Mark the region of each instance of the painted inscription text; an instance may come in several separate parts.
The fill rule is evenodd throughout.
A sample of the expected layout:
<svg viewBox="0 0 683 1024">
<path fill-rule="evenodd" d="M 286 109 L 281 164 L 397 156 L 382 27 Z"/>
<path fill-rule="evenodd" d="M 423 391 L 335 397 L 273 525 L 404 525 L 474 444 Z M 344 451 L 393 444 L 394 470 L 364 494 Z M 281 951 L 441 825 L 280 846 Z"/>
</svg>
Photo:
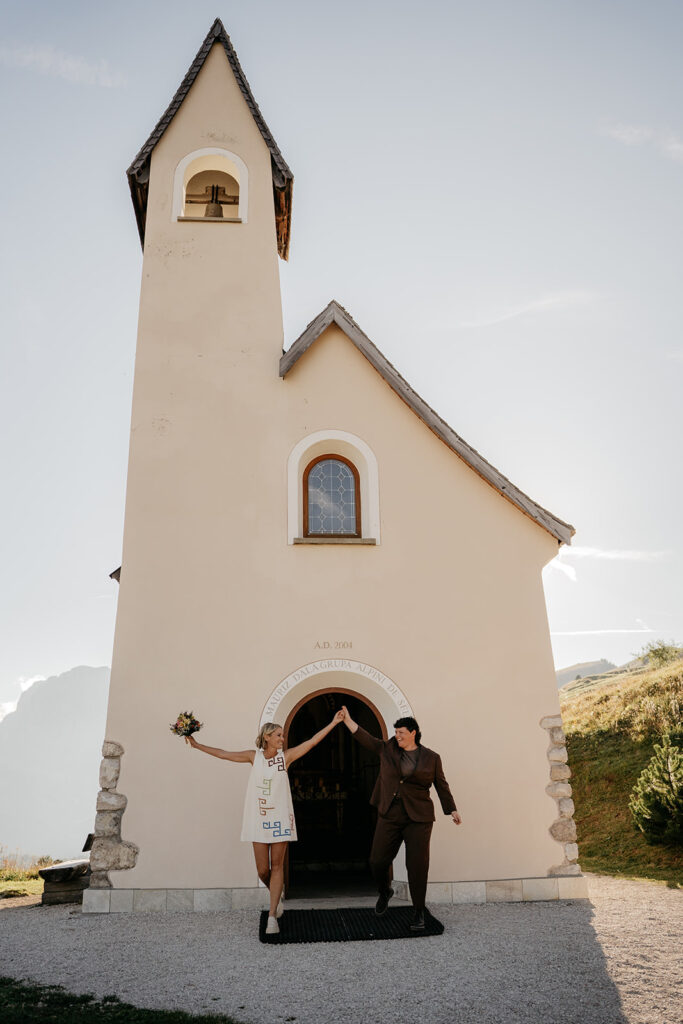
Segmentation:
<svg viewBox="0 0 683 1024">
<path fill-rule="evenodd" d="M 267 721 L 275 721 L 277 710 L 282 700 L 291 690 L 308 677 L 327 672 L 347 672 L 363 676 L 378 684 L 390 697 L 401 714 L 412 714 L 409 703 L 399 688 L 386 676 L 377 669 L 367 664 L 339 658 L 331 658 L 311 663 L 298 669 L 280 683 L 272 693 L 262 713 L 261 724 Z"/>
</svg>

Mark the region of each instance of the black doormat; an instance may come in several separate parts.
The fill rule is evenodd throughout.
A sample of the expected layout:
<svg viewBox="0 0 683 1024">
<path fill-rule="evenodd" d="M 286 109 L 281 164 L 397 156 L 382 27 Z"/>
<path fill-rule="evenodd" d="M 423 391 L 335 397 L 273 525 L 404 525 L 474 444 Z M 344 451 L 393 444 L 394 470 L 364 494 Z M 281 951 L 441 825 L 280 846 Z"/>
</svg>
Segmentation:
<svg viewBox="0 0 683 1024">
<path fill-rule="evenodd" d="M 420 932 L 411 931 L 410 925 L 413 915 L 412 907 L 391 908 L 381 917 L 376 916 L 372 907 L 355 907 L 353 908 L 313 910 L 287 910 L 279 920 L 280 934 L 266 935 L 265 931 L 268 920 L 268 911 L 262 911 L 260 917 L 259 937 L 261 942 L 274 944 L 358 941 L 412 938 L 443 934 L 444 925 L 425 910 L 425 930 Z"/>
</svg>

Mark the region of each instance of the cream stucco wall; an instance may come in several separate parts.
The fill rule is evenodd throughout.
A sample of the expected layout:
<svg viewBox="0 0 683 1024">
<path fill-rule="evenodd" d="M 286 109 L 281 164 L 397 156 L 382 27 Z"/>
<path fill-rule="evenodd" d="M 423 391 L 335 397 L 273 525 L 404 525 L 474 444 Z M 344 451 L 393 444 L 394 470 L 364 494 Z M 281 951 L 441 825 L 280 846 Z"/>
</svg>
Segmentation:
<svg viewBox="0 0 683 1024">
<path fill-rule="evenodd" d="M 221 49 L 215 46 L 194 87 L 154 152 L 143 271 L 121 580 L 106 737 L 124 746 L 118 790 L 128 796 L 122 834 L 141 848 L 135 869 L 111 873 L 114 886 L 152 888 L 253 886 L 256 882 L 251 848 L 238 840 L 247 767 L 195 754 L 167 729 L 179 709 L 192 709 L 205 723 L 202 742 L 234 750 L 252 745 L 264 706 L 279 682 L 320 657 L 340 657 L 373 666 L 400 687 L 421 725 L 425 744 L 439 751 L 464 822 L 457 828 L 437 810 L 430 881 L 542 876 L 563 858 L 561 848 L 547 833 L 557 809 L 545 790 L 548 780 L 547 737 L 538 720 L 559 711 L 540 569 L 557 553 L 557 542 L 482 480 L 437 438 L 391 390 L 337 326 L 331 326 L 282 381 L 278 376 L 282 329 L 269 154 L 239 92 Z M 308 434 L 326 430 L 347 431 L 365 440 L 378 460 L 381 542 L 378 546 L 289 545 L 287 529 L 287 463 L 293 448 Z M 223 144 L 243 159 L 249 170 L 249 218 L 243 225 L 177 223 L 169 218 L 175 167 L 192 150 Z M 357 676 L 357 689 L 393 713 L 384 691 L 367 676 Z M 297 684 L 296 699 L 327 684 L 320 675 Z M 353 688 L 353 673 L 331 671 L 332 684 Z"/>
</svg>

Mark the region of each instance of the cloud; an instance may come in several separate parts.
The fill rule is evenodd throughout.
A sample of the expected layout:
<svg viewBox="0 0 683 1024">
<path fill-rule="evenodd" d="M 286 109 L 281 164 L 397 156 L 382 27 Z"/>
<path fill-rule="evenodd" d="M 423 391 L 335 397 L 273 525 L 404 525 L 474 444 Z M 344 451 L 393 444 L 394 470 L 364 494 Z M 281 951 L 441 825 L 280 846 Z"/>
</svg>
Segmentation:
<svg viewBox="0 0 683 1024">
<path fill-rule="evenodd" d="M 663 134 L 659 140 L 660 149 L 669 157 L 677 162 L 683 162 L 683 141 L 679 136 L 670 131 Z"/>
<path fill-rule="evenodd" d="M 553 560 L 545 567 L 546 569 L 559 571 L 568 577 L 573 582 L 577 582 L 577 576 L 575 568 L 561 561 L 559 556 Z"/>
<path fill-rule="evenodd" d="M 657 630 L 651 629 L 641 618 L 636 618 L 635 622 L 638 628 L 626 628 L 604 629 L 588 630 L 566 631 L 551 631 L 551 636 L 579 636 L 598 635 L 621 634 L 632 634 L 653 633 Z"/>
<path fill-rule="evenodd" d="M 35 682 L 44 681 L 46 677 L 39 675 L 31 677 L 19 677 L 14 681 L 14 686 L 19 686 L 21 692 L 20 696 L 29 689 Z M 15 712 L 20 698 L 20 697 L 17 700 L 0 703 L 0 722 L 11 713 Z"/>
<path fill-rule="evenodd" d="M 40 46 L 24 46 L 16 45 L 11 47 L 5 46 L 0 47 L 0 63 L 8 66 L 32 70 L 44 75 L 63 79 L 74 84 L 91 85 L 107 88 L 120 88 L 126 84 L 124 76 L 110 68 L 106 61 L 101 60 L 93 64 L 81 56 L 67 54 L 48 45 Z"/>
<path fill-rule="evenodd" d="M 616 628 L 618 629 L 576 630 L 578 631 L 551 631 L 550 635 L 555 637 L 560 636 L 581 636 L 598 635 L 621 634 L 630 634 L 653 633 L 657 631 L 649 628 L 627 629 Z"/>
<path fill-rule="evenodd" d="M 27 691 L 34 683 L 39 681 L 43 681 L 47 678 L 39 674 L 28 678 L 26 677 L 20 677 L 17 681 L 21 688 L 22 693 Z"/>
<path fill-rule="evenodd" d="M 626 145 L 632 146 L 641 144 L 651 139 L 654 133 L 651 128 L 625 124 L 619 124 L 606 129 L 605 134 Z"/>
<path fill-rule="evenodd" d="M 658 561 L 670 553 L 667 551 L 660 551 L 629 549 L 605 549 L 594 547 L 573 546 L 562 549 L 562 555 L 570 558 L 625 561 L 646 562 Z"/>
<path fill-rule="evenodd" d="M 558 555 L 543 569 L 558 571 L 564 574 L 573 582 L 577 583 L 577 574 L 576 569 L 567 559 L 632 562 L 648 563 L 659 561 L 670 553 L 666 551 L 660 551 L 629 549 L 604 549 L 596 547 L 579 546 L 562 547 Z"/>
<path fill-rule="evenodd" d="M 605 129 L 604 134 L 625 145 L 633 147 L 648 144 L 655 146 L 664 156 L 677 162 L 683 163 L 683 139 L 670 128 L 654 128 L 647 126 L 624 124 L 618 124 Z"/>
<path fill-rule="evenodd" d="M 594 293 L 584 290 L 569 290 L 555 293 L 512 308 L 495 316 L 479 320 L 458 323 L 457 328 L 477 328 L 493 326 L 526 315 L 540 313 L 550 310 L 563 309 L 592 301 L 595 297 Z"/>
</svg>

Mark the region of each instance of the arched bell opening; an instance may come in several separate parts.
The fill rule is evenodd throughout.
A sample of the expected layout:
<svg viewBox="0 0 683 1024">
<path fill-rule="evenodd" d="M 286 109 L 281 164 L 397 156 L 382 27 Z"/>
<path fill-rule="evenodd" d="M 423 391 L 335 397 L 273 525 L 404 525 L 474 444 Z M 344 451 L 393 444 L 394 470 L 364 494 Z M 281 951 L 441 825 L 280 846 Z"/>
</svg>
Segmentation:
<svg viewBox="0 0 683 1024">
<path fill-rule="evenodd" d="M 319 744 L 290 768 L 289 775 L 299 840 L 289 846 L 286 891 L 289 898 L 329 895 L 362 895 L 374 892 L 368 861 L 377 815 L 369 802 L 378 772 L 379 758 L 356 742 L 343 722 Z M 319 731 L 345 703 L 354 720 L 371 734 L 386 740 L 386 729 L 379 713 L 368 699 L 352 690 L 327 689 L 306 696 L 290 713 L 284 726 L 286 747 L 292 747 Z"/>
<path fill-rule="evenodd" d="M 248 171 L 245 164 L 237 155 L 217 148 L 208 148 L 189 154 L 177 165 L 174 178 L 173 217 L 182 220 L 206 220 L 245 223 L 247 218 Z"/>
<path fill-rule="evenodd" d="M 211 169 L 198 172 L 189 179 L 185 192 L 184 216 L 193 217 L 236 219 L 238 214 L 239 204 L 239 183 L 233 176 L 225 172 Z"/>
</svg>

